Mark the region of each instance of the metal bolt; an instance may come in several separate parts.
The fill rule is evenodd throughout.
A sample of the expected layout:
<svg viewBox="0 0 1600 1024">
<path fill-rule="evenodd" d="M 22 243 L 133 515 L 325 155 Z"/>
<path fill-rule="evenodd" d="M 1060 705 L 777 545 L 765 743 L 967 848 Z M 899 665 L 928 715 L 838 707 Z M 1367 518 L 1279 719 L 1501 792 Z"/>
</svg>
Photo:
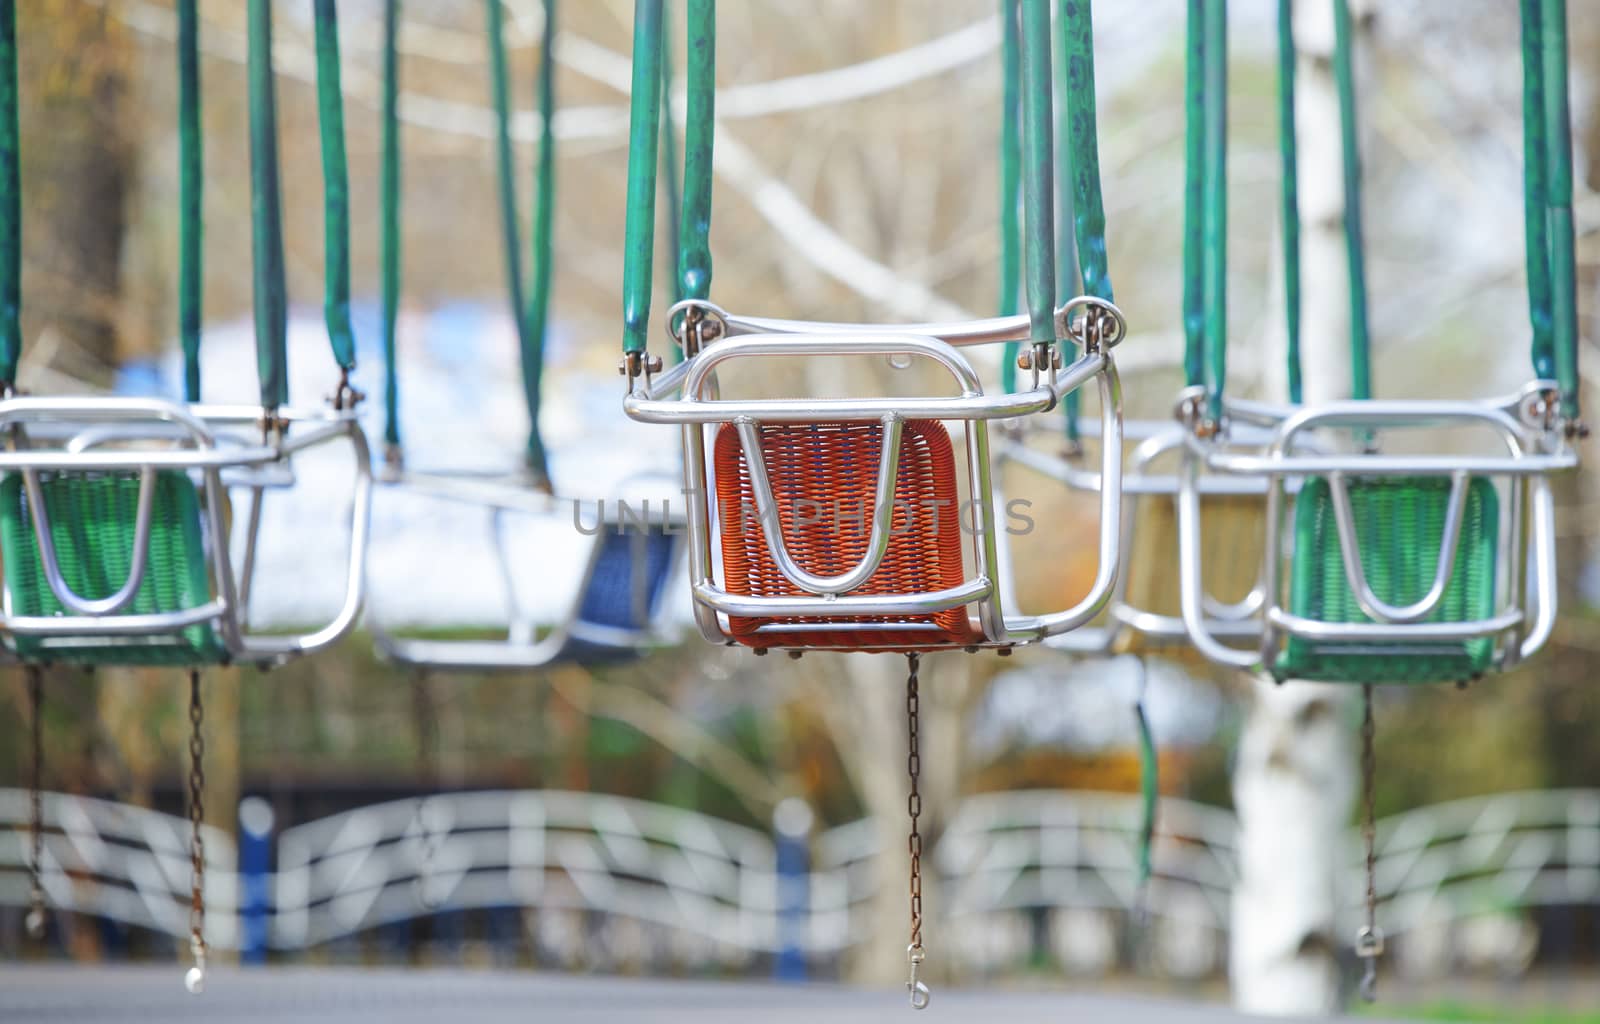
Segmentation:
<svg viewBox="0 0 1600 1024">
<path fill-rule="evenodd" d="M 1030 350 L 1024 350 L 1018 353 L 1016 364 L 1018 369 L 1026 371 L 1031 370 L 1033 366 Z"/>
</svg>

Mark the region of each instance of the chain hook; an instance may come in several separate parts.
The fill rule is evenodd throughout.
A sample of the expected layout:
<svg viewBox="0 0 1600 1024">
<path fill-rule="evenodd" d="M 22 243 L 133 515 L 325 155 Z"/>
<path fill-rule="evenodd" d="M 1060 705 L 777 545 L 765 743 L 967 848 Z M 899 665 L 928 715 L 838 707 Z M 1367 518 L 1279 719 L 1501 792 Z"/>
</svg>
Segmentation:
<svg viewBox="0 0 1600 1024">
<path fill-rule="evenodd" d="M 931 990 L 918 976 L 925 959 L 925 953 L 919 944 L 913 943 L 907 947 L 909 974 L 907 986 L 911 1008 L 919 1010 L 925 1009 L 931 1001 Z"/>
</svg>

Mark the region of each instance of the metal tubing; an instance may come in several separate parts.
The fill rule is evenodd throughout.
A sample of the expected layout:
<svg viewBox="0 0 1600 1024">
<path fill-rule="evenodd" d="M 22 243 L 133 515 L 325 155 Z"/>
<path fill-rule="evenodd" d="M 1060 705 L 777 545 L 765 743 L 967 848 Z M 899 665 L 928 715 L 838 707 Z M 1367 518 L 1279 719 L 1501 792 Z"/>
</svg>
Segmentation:
<svg viewBox="0 0 1600 1024">
<path fill-rule="evenodd" d="M 1348 492 L 1347 482 L 1343 471 L 1328 474 L 1328 479 L 1345 575 L 1357 603 L 1366 614 L 1378 622 L 1393 624 L 1419 623 L 1435 610 L 1444 598 L 1448 584 L 1453 575 L 1460 538 L 1469 478 L 1465 471 L 1451 473 L 1451 489 L 1442 531 L 1439 558 L 1433 583 L 1421 599 L 1409 605 L 1394 605 L 1379 599 L 1371 589 L 1361 558 L 1360 545 Z"/>
<path fill-rule="evenodd" d="M 1554 631 L 1558 607 L 1558 561 L 1555 511 L 1553 494 L 1548 479 L 1532 478 L 1529 482 L 1529 518 L 1531 538 L 1528 545 L 1530 566 L 1529 579 L 1532 596 L 1533 618 L 1522 639 L 1519 654 L 1524 660 L 1536 653 L 1547 643 Z"/>
<path fill-rule="evenodd" d="M 154 470 L 146 467 L 140 473 L 130 567 L 124 583 L 115 593 L 100 599 L 85 598 L 75 592 L 63 578 L 57 558 L 50 519 L 36 470 L 23 470 L 23 479 L 42 566 L 51 591 L 64 607 L 82 616 L 100 616 L 112 614 L 133 601 L 147 570 L 154 494 L 156 479 Z"/>
<path fill-rule="evenodd" d="M 882 417 L 882 441 L 871 528 L 865 553 L 854 568 L 837 576 L 825 577 L 807 572 L 792 559 L 782 535 L 780 514 L 765 464 L 759 424 L 749 419 L 735 420 L 735 426 L 743 451 L 757 510 L 768 552 L 783 575 L 798 587 L 816 595 L 840 595 L 856 589 L 876 572 L 888 550 L 896 489 L 903 422 L 897 414 Z"/>
<path fill-rule="evenodd" d="M 1192 642 L 1202 655 L 1213 662 L 1251 671 L 1260 667 L 1263 658 L 1259 651 L 1243 650 L 1226 645 L 1215 635 L 1204 613 L 1204 596 L 1200 534 L 1200 495 L 1198 485 L 1199 459 L 1191 457 L 1185 459 L 1179 478 L 1178 509 L 1180 600 L 1183 621 Z M 1269 496 L 1269 534 L 1271 530 L 1271 498 L 1277 494 L 1276 487 Z M 1270 566 L 1277 554 L 1269 546 L 1267 558 Z M 1264 591 L 1271 596 L 1271 572 Z"/>
<path fill-rule="evenodd" d="M 711 583 L 700 583 L 693 588 L 697 600 L 725 614 L 747 617 L 796 617 L 835 619 L 855 616 L 926 615 L 961 607 L 987 597 L 994 587 L 991 580 L 979 576 L 954 587 L 914 594 L 839 596 L 752 596 L 733 594 Z"/>
<path fill-rule="evenodd" d="M 727 336 L 836 334 L 849 335 L 906 335 L 936 338 L 955 347 L 1027 340 L 1030 333 L 1030 322 L 1026 315 L 997 317 L 966 321 L 895 324 L 865 324 L 834 322 L 818 322 L 724 314 Z"/>
<path fill-rule="evenodd" d="M 1459 641 L 1495 635 L 1515 626 L 1524 618 L 1521 609 L 1513 609 L 1485 619 L 1456 622 L 1388 623 L 1336 623 L 1319 621 L 1295 615 L 1280 607 L 1272 606 L 1265 612 L 1272 624 L 1290 635 L 1307 640 L 1331 643 L 1360 643 L 1367 642 L 1396 643 L 1424 641 Z"/>
<path fill-rule="evenodd" d="M 1097 576 L 1089 592 L 1077 605 L 1064 611 L 1047 615 L 1006 620 L 1007 634 L 1014 639 L 1039 639 L 1077 629 L 1092 620 L 1110 601 L 1121 570 L 1122 497 L 1121 392 L 1115 365 L 1108 361 L 1099 379 L 1103 446 L 1101 470 L 1104 482 L 1100 492 L 1100 525 Z"/>
</svg>

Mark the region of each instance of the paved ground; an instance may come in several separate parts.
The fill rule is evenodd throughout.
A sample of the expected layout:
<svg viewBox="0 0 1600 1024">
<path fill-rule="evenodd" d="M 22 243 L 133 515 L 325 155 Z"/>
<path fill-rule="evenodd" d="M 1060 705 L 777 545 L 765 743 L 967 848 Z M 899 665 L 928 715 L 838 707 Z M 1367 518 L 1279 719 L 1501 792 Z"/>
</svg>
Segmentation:
<svg viewBox="0 0 1600 1024">
<path fill-rule="evenodd" d="M 291 1021 L 304 1024 L 362 1021 L 387 1024 L 475 1024 L 622 1021 L 667 1024 L 744 1021 L 849 1024 L 897 1019 L 909 1022 L 970 1021 L 991 1024 L 1072 1020 L 1126 1024 L 1216 1024 L 1251 1020 L 1221 1008 L 1157 1000 L 1044 992 L 937 990 L 931 1008 L 914 1018 L 901 992 L 818 985 L 806 986 L 597 978 L 506 972 L 289 968 L 215 971 L 204 996 L 190 996 L 183 990 L 180 967 L 11 966 L 0 966 L 0 1021 L 10 1024 L 97 1022 L 132 1020 L 232 1022 Z"/>
</svg>

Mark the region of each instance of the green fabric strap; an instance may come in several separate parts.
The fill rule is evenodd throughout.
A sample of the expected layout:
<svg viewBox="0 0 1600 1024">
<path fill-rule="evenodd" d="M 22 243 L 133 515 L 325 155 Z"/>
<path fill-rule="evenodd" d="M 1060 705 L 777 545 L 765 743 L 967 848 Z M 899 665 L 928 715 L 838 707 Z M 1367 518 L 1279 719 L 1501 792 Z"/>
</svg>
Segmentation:
<svg viewBox="0 0 1600 1024">
<path fill-rule="evenodd" d="M 677 260 L 682 297 L 702 300 L 708 297 L 712 279 L 712 259 L 709 240 L 712 208 L 715 121 L 716 11 L 715 0 L 689 0 L 687 7 L 687 54 L 686 61 L 687 95 L 685 138 L 685 165 Z M 648 277 L 643 284 L 648 295 Z"/>
<path fill-rule="evenodd" d="M 1214 421 L 1221 421 L 1223 396 L 1226 382 L 1228 197 L 1227 192 L 1227 95 L 1228 57 L 1226 0 L 1208 0 L 1205 11 L 1203 52 L 1204 80 L 1204 137 L 1202 234 L 1203 238 L 1203 294 L 1205 339 L 1208 356 L 1205 365 L 1204 381 L 1207 397 L 1207 416 Z"/>
<path fill-rule="evenodd" d="M 15 382 L 21 347 L 20 313 L 21 308 L 21 202 L 18 79 L 15 0 L 0 0 L 0 388 L 9 390 Z"/>
<path fill-rule="evenodd" d="M 336 0 L 316 0 L 314 11 L 319 119 L 324 177 L 325 291 L 325 320 L 335 361 L 346 371 L 355 367 L 355 346 L 350 313 L 350 288 L 349 195 Z"/>
<path fill-rule="evenodd" d="M 1203 384 L 1206 349 L 1204 285 L 1205 251 L 1203 244 L 1204 206 L 1204 166 L 1206 133 L 1205 108 L 1205 0 L 1188 0 L 1186 42 L 1185 87 L 1185 167 L 1182 313 L 1186 346 L 1184 364 L 1186 385 L 1192 387 Z"/>
<path fill-rule="evenodd" d="M 1579 414 L 1578 332 L 1577 327 L 1575 237 L 1572 203 L 1572 155 L 1567 40 L 1567 16 L 1565 0 L 1541 0 L 1541 19 L 1544 113 L 1547 154 L 1547 191 L 1553 307 L 1554 359 L 1557 380 L 1561 390 L 1562 415 L 1575 421 Z"/>
<path fill-rule="evenodd" d="M 1339 100 L 1344 192 L 1344 219 L 1348 270 L 1351 343 L 1351 397 L 1359 400 L 1371 397 L 1370 343 L 1361 195 L 1362 163 L 1359 142 L 1351 40 L 1352 31 L 1348 0 L 1334 0 L 1335 49 L 1333 63 Z"/>
<path fill-rule="evenodd" d="M 1050 8 L 1047 0 L 1021 0 L 1020 66 L 1023 85 L 1022 105 L 1023 202 L 1026 284 L 1031 340 L 1037 343 L 1053 343 L 1056 339 L 1055 319 L 1054 178 L 1052 76 L 1050 37 Z"/>
<path fill-rule="evenodd" d="M 1099 167 L 1092 15 L 1090 0 L 1069 0 L 1063 5 L 1062 30 L 1065 34 L 1066 71 L 1070 138 L 1073 154 L 1073 190 L 1075 234 L 1084 293 L 1111 302 L 1114 298 L 1107 258 L 1106 228 Z"/>
<path fill-rule="evenodd" d="M 623 291 L 624 353 L 643 353 L 647 349 L 652 291 L 655 203 L 657 186 L 659 126 L 661 98 L 662 0 L 636 0 L 630 111 L 629 158 Z M 686 192 L 694 187 L 692 181 L 685 180 Z M 692 149 L 694 141 L 686 136 L 686 147 Z"/>
<path fill-rule="evenodd" d="M 544 351 L 548 327 L 551 286 L 554 267 L 553 225 L 555 208 L 556 149 L 554 131 L 555 105 L 555 63 L 553 54 L 557 20 L 556 0 L 544 0 L 544 29 L 541 41 L 538 81 L 538 105 L 541 123 L 533 216 L 533 269 L 522 352 L 524 393 L 530 419 L 530 429 L 526 455 L 528 467 L 536 485 L 548 486 L 548 458 L 539 429 Z"/>
<path fill-rule="evenodd" d="M 272 61 L 272 0 L 250 0 L 248 44 L 249 112 L 251 151 L 254 279 L 254 321 L 262 406 L 271 409 L 286 404 L 288 397 L 287 364 L 287 323 L 284 243 L 282 229 L 274 69 Z"/>
<path fill-rule="evenodd" d="M 401 245 L 400 215 L 401 195 L 400 130 L 398 114 L 398 41 L 400 0 L 385 0 L 384 15 L 382 91 L 382 123 L 380 191 L 381 220 L 380 225 L 381 270 L 382 342 L 385 360 L 385 440 L 392 452 L 398 450 L 400 443 L 398 396 L 398 364 L 396 336 L 401 280 Z"/>
<path fill-rule="evenodd" d="M 1551 280 L 1548 199 L 1548 154 L 1543 56 L 1541 0 L 1521 0 L 1521 32 L 1523 76 L 1524 207 L 1526 266 L 1530 322 L 1532 337 L 1532 362 L 1535 376 L 1550 380 L 1555 374 L 1554 306 Z"/>
<path fill-rule="evenodd" d="M 184 361 L 184 392 L 186 402 L 199 402 L 201 393 L 200 349 L 203 314 L 203 140 L 201 134 L 199 44 L 197 0 L 178 0 L 175 6 L 177 21 L 180 226 L 179 231 L 179 329 Z"/>
<path fill-rule="evenodd" d="M 1159 798 L 1159 760 L 1142 693 L 1134 705 L 1140 767 L 1140 820 L 1135 884 L 1138 891 L 1142 892 L 1152 874 L 1154 832 Z M 1141 662 L 1141 674 L 1146 670 Z"/>
<path fill-rule="evenodd" d="M 999 292 L 997 302 L 997 316 L 1014 316 L 1018 311 L 1022 253 L 1019 213 L 1020 191 L 1020 140 L 1019 0 L 999 0 L 1002 29 L 1002 105 L 999 141 L 1000 204 L 999 211 Z M 1001 361 L 1002 387 L 1007 393 L 1016 392 L 1017 361 L 1021 343 L 1012 341 L 1005 344 Z"/>
<path fill-rule="evenodd" d="M 1295 106 L 1296 51 L 1293 28 L 1293 0 L 1279 0 L 1278 21 L 1278 97 L 1281 162 L 1281 209 L 1285 302 L 1287 382 L 1290 403 L 1297 405 L 1303 400 L 1302 362 L 1300 349 L 1301 319 L 1300 227 L 1298 192 L 1298 169 Z"/>
<path fill-rule="evenodd" d="M 661 165 L 659 171 L 661 186 L 667 197 L 666 206 L 669 239 L 677 240 L 681 238 L 680 169 L 676 132 L 672 119 L 670 99 L 674 76 L 671 55 L 671 7 L 664 2 L 663 13 L 664 30 L 661 75 L 664 101 L 661 105 Z M 671 275 L 673 302 L 684 299 L 681 255 L 675 247 L 672 251 Z M 675 361 L 680 357 L 678 349 L 669 346 L 668 359 Z"/>
<path fill-rule="evenodd" d="M 1054 137 L 1056 168 L 1056 239 L 1057 297 L 1058 307 L 1082 292 L 1082 280 L 1074 241 L 1072 184 L 1073 166 L 1066 75 L 1058 71 L 1055 77 L 1056 92 L 1054 101 L 1055 115 Z M 1078 389 L 1064 395 L 1062 405 L 1067 439 L 1075 446 L 1079 440 L 1079 412 L 1082 396 Z M 1064 32 L 1055 34 L 1055 63 L 1058 70 L 1065 67 L 1066 57 Z M 1056 18 L 1064 22 L 1070 0 L 1057 0 Z"/>
</svg>

